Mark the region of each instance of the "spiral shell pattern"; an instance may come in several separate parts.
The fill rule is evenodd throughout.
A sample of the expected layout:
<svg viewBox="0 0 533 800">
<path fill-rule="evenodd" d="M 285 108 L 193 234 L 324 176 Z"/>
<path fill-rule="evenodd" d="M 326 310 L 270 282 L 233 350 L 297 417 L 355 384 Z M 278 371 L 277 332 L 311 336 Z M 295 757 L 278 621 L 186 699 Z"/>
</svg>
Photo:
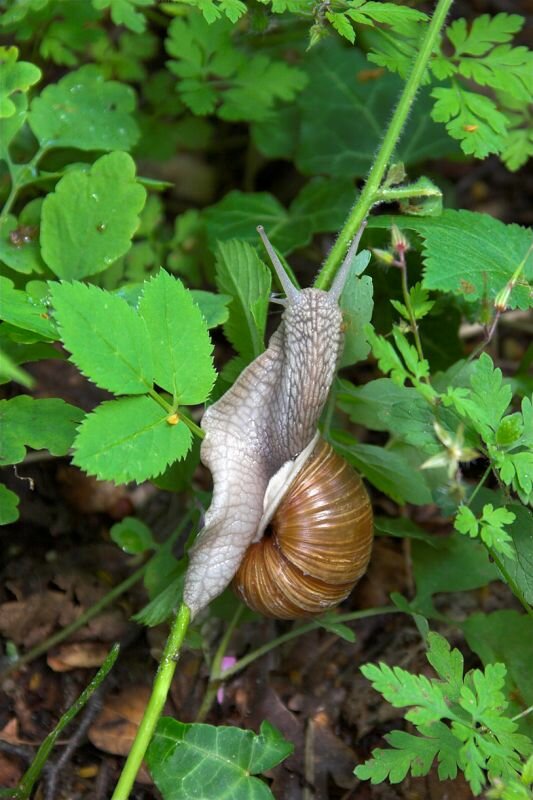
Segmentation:
<svg viewBox="0 0 533 800">
<path fill-rule="evenodd" d="M 365 571 L 370 557 L 373 537 L 373 516 L 370 501 L 360 475 L 321 438 L 314 451 L 287 491 L 262 539 L 248 548 L 233 581 L 233 587 L 248 606 L 264 615 L 281 619 L 292 619 L 320 614 L 337 605 L 348 596 L 355 584 Z"/>
</svg>

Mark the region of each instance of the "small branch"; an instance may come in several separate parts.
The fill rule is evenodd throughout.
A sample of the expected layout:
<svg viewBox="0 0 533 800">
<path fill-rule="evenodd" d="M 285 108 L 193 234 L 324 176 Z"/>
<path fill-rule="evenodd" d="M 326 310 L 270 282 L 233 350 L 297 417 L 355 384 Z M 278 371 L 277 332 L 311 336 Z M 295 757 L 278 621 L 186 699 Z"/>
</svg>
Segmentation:
<svg viewBox="0 0 533 800">
<path fill-rule="evenodd" d="M 243 670 L 247 666 L 254 661 L 279 646 L 311 631 L 321 627 L 320 620 L 315 620 L 306 624 L 300 626 L 258 648 L 242 658 L 236 664 L 220 673 L 218 677 L 219 681 L 224 681 Z M 398 608 L 388 606 L 370 609 L 362 611 L 341 614 L 335 617 L 335 622 L 342 623 L 370 617 L 394 613 L 403 613 Z"/>
<path fill-rule="evenodd" d="M 419 49 L 410 74 L 405 85 L 363 189 L 315 281 L 315 288 L 325 289 L 329 286 L 339 267 L 354 236 L 376 201 L 387 168 L 406 122 L 433 51 L 453 0 L 438 0 L 435 10 Z"/>
<path fill-rule="evenodd" d="M 110 800 L 124 800 L 128 798 L 154 732 L 165 703 L 176 667 L 178 654 L 186 634 L 190 618 L 190 610 L 186 605 L 182 604 L 173 623 L 155 678 L 150 698 L 118 782 Z"/>
<path fill-rule="evenodd" d="M 221 640 L 214 657 L 211 667 L 208 685 L 201 705 L 196 717 L 196 722 L 203 722 L 208 714 L 221 683 L 220 675 L 222 662 L 231 638 L 244 610 L 242 602 L 238 607 L 228 626 L 227 630 Z"/>
</svg>

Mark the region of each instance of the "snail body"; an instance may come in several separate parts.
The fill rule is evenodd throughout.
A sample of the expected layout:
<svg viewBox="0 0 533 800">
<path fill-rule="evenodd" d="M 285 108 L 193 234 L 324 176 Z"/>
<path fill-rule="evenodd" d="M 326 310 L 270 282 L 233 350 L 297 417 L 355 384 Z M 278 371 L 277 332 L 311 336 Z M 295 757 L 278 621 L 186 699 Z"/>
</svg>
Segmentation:
<svg viewBox="0 0 533 800">
<path fill-rule="evenodd" d="M 261 234 L 286 295 L 281 323 L 270 339 L 267 349 L 244 369 L 229 391 L 205 411 L 201 424 L 206 434 L 201 447 L 201 460 L 211 471 L 214 482 L 212 502 L 205 516 L 205 524 L 189 554 L 189 566 L 185 577 L 184 600 L 193 617 L 229 585 L 245 558 L 245 564 L 236 585 L 239 593 L 247 602 L 271 616 L 288 618 L 320 613 L 344 600 L 366 565 L 370 550 L 371 510 L 359 477 L 332 451 L 318 442 L 317 424 L 331 388 L 343 345 L 342 315 L 338 302 L 360 237 L 356 237 L 329 293 L 313 288 L 298 290 L 291 282 L 261 228 Z M 274 567 L 273 556 L 283 551 L 270 534 L 289 498 L 298 506 L 300 481 L 308 482 L 306 513 L 313 515 L 317 531 L 331 529 L 335 515 L 341 531 L 314 545 L 307 559 L 291 561 L 285 556 L 281 567 Z M 253 566 L 246 551 L 259 552 L 255 545 L 264 541 L 264 567 L 274 577 L 282 572 L 293 576 L 288 599 L 268 608 L 264 601 L 267 590 L 258 574 L 260 560 Z M 355 491 L 326 477 L 322 484 L 330 502 L 329 511 L 316 497 L 320 491 L 316 467 L 333 459 L 332 475 L 343 473 L 355 480 Z M 301 555 L 307 550 L 305 515 L 293 512 L 289 503 L 288 514 L 297 516 L 303 540 L 283 547 Z M 346 543 L 358 533 L 342 533 L 347 518 L 356 532 L 360 506 L 364 506 L 361 543 Z M 306 600 L 298 607 L 294 593 L 298 574 Z M 260 600 L 243 588 L 243 574 L 257 587 Z M 343 494 L 354 495 L 355 511 L 347 513 Z M 328 569 L 325 577 L 315 576 L 312 564 L 320 562 Z M 277 597 L 277 587 L 274 583 L 270 592 Z M 321 600 L 318 589 L 325 595 Z"/>
<path fill-rule="evenodd" d="M 255 611 L 279 619 L 291 619 L 323 613 L 343 601 L 365 571 L 370 557 L 373 535 L 373 520 L 372 507 L 361 477 L 323 439 L 319 439 L 310 456 L 289 486 L 260 540 L 248 548 L 231 585 L 244 602 Z"/>
</svg>

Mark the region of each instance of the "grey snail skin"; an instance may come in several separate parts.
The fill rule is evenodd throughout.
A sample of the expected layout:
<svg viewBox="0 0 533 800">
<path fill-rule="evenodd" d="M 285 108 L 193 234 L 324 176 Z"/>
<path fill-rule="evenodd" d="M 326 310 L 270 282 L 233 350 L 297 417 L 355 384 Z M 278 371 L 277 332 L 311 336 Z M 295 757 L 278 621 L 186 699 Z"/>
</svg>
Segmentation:
<svg viewBox="0 0 533 800">
<path fill-rule="evenodd" d="M 281 323 L 270 339 L 267 349 L 243 371 L 231 388 L 205 412 L 201 425 L 206 434 L 201 446 L 201 461 L 213 473 L 213 495 L 204 526 L 190 552 L 183 599 L 194 617 L 233 581 L 233 588 L 250 607 L 270 617 L 289 619 L 323 613 L 346 598 L 368 565 L 373 537 L 372 507 L 360 477 L 318 434 L 317 426 L 339 363 L 343 345 L 342 318 L 339 301 L 363 228 L 355 238 L 329 292 L 313 288 L 297 289 L 292 283 L 262 229 L 258 229 L 286 295 Z"/>
</svg>

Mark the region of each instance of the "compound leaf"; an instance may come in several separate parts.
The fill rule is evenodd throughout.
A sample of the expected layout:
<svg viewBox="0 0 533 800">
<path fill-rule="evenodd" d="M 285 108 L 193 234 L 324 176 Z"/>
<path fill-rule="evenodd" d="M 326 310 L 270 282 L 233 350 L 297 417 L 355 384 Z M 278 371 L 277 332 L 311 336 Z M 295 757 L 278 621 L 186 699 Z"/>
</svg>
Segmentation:
<svg viewBox="0 0 533 800">
<path fill-rule="evenodd" d="M 63 342 L 71 354 L 71 359 L 82 372 L 99 386 L 117 394 L 143 394 L 151 388 L 153 383 L 153 367 L 151 343 L 145 322 L 123 298 L 95 287 L 76 282 L 72 283 L 58 282 L 50 284 L 52 303 Z"/>
<path fill-rule="evenodd" d="M 172 462 L 185 457 L 190 447 L 192 435 L 184 423 L 172 424 L 168 423 L 168 413 L 151 398 L 146 396 L 123 398 L 102 403 L 84 419 L 74 443 L 74 454 L 73 463 L 100 479 L 111 480 L 117 483 L 140 482 L 159 474 Z"/>
</svg>

